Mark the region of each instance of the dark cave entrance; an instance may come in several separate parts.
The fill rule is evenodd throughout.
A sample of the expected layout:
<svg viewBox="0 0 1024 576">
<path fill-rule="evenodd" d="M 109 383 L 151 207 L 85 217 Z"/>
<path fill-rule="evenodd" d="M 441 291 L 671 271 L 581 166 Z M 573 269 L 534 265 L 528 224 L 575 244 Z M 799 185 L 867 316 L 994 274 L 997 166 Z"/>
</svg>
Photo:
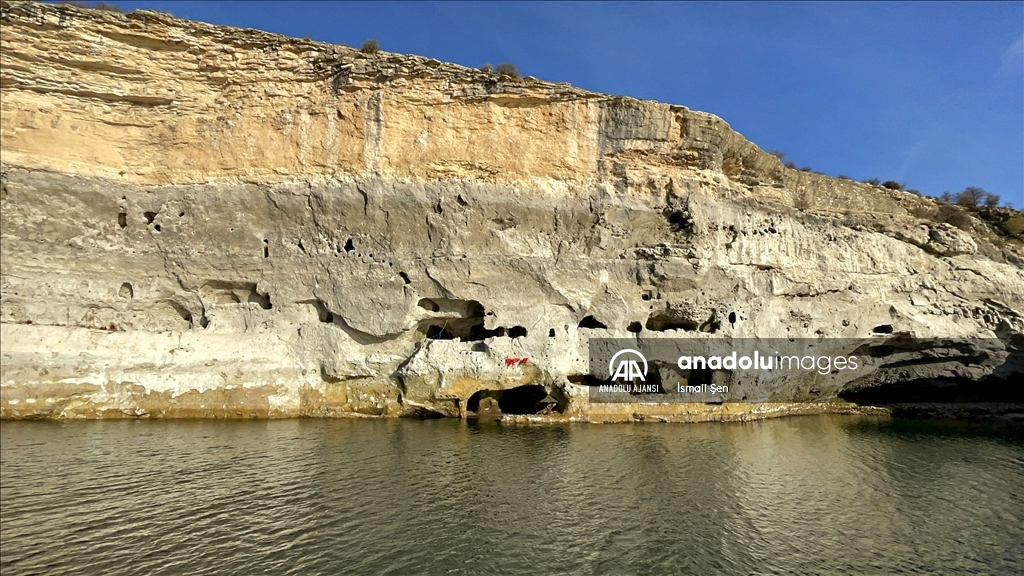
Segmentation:
<svg viewBox="0 0 1024 576">
<path fill-rule="evenodd" d="M 470 397 L 466 406 L 468 417 L 499 416 L 503 414 L 518 415 L 538 414 L 543 412 L 560 411 L 562 407 L 558 401 L 550 395 L 545 387 L 541 385 L 525 385 L 509 389 L 501 390 L 479 390 Z"/>
</svg>

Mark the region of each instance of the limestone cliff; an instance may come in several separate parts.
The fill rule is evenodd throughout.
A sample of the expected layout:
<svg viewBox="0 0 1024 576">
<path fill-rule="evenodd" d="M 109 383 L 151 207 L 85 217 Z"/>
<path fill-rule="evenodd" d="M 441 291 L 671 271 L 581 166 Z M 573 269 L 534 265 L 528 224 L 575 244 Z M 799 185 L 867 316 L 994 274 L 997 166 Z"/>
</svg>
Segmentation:
<svg viewBox="0 0 1024 576">
<path fill-rule="evenodd" d="M 687 419 L 737 418 L 826 409 L 842 390 L 812 391 L 817 404 L 789 405 L 809 393 L 797 385 L 758 405 L 599 406 L 586 402 L 587 340 L 592 337 L 871 337 L 873 333 L 1016 339 L 1024 332 L 1024 261 L 1016 243 L 996 247 L 987 224 L 970 216 L 962 229 L 920 218 L 938 206 L 931 199 L 786 168 L 715 116 L 672 105 L 608 96 L 531 78 L 514 79 L 415 56 L 360 51 L 266 33 L 204 24 L 146 11 L 121 14 L 56 5 L 4 1 L 2 7 L 2 216 L 0 416 L 6 417 L 258 417 L 427 414 L 462 415 L 491 408 L 504 390 L 527 391 L 547 417 L 599 420 L 644 417 Z M 509 367 L 506 358 L 529 358 Z"/>
</svg>

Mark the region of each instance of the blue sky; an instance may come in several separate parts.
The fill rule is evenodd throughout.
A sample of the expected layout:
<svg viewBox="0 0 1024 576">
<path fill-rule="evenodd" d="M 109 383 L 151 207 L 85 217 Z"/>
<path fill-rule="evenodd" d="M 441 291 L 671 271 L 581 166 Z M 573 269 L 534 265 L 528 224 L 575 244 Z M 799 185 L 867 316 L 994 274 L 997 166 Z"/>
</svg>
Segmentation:
<svg viewBox="0 0 1024 576">
<path fill-rule="evenodd" d="M 371 36 L 387 51 L 418 54 L 470 66 L 511 61 L 521 73 L 597 91 L 667 102 L 717 114 L 758 146 L 786 151 L 786 159 L 828 174 L 901 181 L 932 196 L 977 185 L 1024 208 L 1024 2 L 989 3 L 663 3 L 230 2 L 114 1 L 124 9 L 155 8 L 188 18 L 355 46 Z"/>
</svg>

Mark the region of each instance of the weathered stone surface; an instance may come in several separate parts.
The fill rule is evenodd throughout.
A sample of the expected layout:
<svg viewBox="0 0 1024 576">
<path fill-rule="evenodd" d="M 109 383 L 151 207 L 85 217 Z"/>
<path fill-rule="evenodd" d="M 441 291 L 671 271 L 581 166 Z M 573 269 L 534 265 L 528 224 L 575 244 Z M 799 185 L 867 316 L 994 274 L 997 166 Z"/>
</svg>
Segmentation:
<svg viewBox="0 0 1024 576">
<path fill-rule="evenodd" d="M 501 402 L 533 407 L 547 416 L 597 421 L 743 419 L 816 410 L 849 410 L 831 391 L 805 406 L 805 386 L 780 391 L 766 405 L 590 405 L 584 384 L 588 337 L 867 337 L 881 324 L 897 335 L 1004 338 L 1024 333 L 1024 271 L 1016 245 L 1004 247 L 1005 259 L 985 257 L 972 237 L 947 225 L 923 223 L 913 215 L 933 200 L 786 168 L 715 116 L 676 106 L 607 96 L 534 79 L 514 80 L 416 56 L 375 54 L 259 32 L 189 22 L 153 12 L 122 14 L 13 1 L 3 9 L 0 127 L 3 151 L 0 417 L 107 417 L 466 416 L 475 394 L 477 409 L 510 417 Z"/>
</svg>

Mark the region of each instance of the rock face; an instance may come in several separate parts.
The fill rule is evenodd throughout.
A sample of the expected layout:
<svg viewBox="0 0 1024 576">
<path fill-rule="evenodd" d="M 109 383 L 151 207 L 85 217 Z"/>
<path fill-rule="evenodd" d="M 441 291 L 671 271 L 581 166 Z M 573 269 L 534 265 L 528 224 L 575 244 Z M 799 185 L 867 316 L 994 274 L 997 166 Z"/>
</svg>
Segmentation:
<svg viewBox="0 0 1024 576">
<path fill-rule="evenodd" d="M 935 202 L 906 193 L 789 169 L 712 115 L 666 104 L 602 95 L 531 78 L 514 79 L 414 56 L 379 53 L 188 21 L 145 10 L 125 15 L 60 5 L 4 2 L 2 48 L 2 365 L 0 413 L 3 417 L 252 417 L 533 413 L 575 419 L 733 419 L 836 408 L 835 393 L 822 394 L 817 405 L 793 405 L 798 386 L 759 405 L 600 406 L 587 403 L 587 339 L 594 337 L 870 337 L 879 325 L 883 334 L 1018 339 L 1024 331 L 1024 268 L 1018 247 L 993 248 L 981 221 L 972 221 L 973 233 L 914 217 Z"/>
</svg>

